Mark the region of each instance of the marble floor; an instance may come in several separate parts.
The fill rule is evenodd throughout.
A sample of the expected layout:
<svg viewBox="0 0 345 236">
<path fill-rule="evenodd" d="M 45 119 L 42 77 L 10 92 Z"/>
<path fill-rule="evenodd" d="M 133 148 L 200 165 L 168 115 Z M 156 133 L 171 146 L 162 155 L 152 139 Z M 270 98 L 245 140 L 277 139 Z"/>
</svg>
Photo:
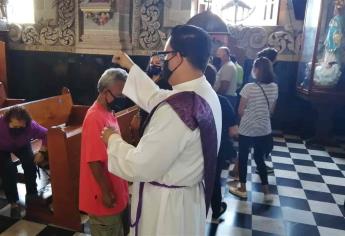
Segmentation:
<svg viewBox="0 0 345 236">
<path fill-rule="evenodd" d="M 345 145 L 341 144 L 335 146 L 318 148 L 307 146 L 303 140 L 296 136 L 285 135 L 277 132 L 274 138 L 274 150 L 267 163 L 274 167 L 274 173 L 269 176 L 270 189 L 273 194 L 273 202 L 266 204 L 263 199 L 263 194 L 261 190 L 260 178 L 255 172 L 255 162 L 250 159 L 252 167 L 248 169 L 248 180 L 247 184 L 248 194 L 248 199 L 244 201 L 233 196 L 228 191 L 231 180 L 228 175 L 228 169 L 224 169 L 222 176 L 222 188 L 224 199 L 228 206 L 220 221 L 213 222 L 208 217 L 207 229 L 207 235 L 212 236 L 267 236 L 276 235 L 297 236 L 301 235 L 314 236 L 345 236 L 345 212 L 344 208 L 345 192 Z M 9 217 L 9 205 L 2 199 L 0 193 L 0 235 L 18 235 L 22 236 L 41 235 L 60 235 L 64 236 L 75 235 L 88 235 L 81 232 L 74 232 L 50 225 L 46 225 L 21 219 L 13 219 Z M 23 184 L 18 184 L 21 195 L 25 193 L 25 188 Z"/>
<path fill-rule="evenodd" d="M 274 173 L 269 176 L 269 186 L 274 200 L 270 205 L 264 202 L 259 175 L 255 173 L 256 168 L 254 160 L 249 160 L 253 168 L 248 168 L 248 180 L 247 185 L 248 199 L 243 201 L 228 192 L 231 179 L 228 175 L 228 169 L 224 170 L 222 174 L 224 200 L 228 207 L 222 218 L 222 223 L 208 221 L 207 234 L 221 236 L 229 235 L 240 236 L 263 236 L 278 235 L 297 236 L 301 235 L 316 236 L 345 236 L 345 212 L 344 208 L 345 194 L 345 145 L 341 142 L 335 146 L 318 148 L 307 146 L 301 138 L 276 132 L 274 139 L 274 150 L 270 158 L 266 163 L 274 168 Z"/>
</svg>

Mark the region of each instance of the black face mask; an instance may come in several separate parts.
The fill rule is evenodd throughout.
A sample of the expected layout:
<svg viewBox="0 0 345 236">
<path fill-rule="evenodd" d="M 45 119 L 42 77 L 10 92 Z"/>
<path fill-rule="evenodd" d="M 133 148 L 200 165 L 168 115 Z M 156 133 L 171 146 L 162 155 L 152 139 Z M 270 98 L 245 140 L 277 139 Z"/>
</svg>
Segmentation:
<svg viewBox="0 0 345 236">
<path fill-rule="evenodd" d="M 217 71 L 221 68 L 221 58 L 217 57 L 213 57 L 212 64 L 216 67 Z"/>
<path fill-rule="evenodd" d="M 9 128 L 9 133 L 14 136 L 18 136 L 25 132 L 26 127 L 20 127 L 18 128 Z"/>
<path fill-rule="evenodd" d="M 150 77 L 160 75 L 160 74 L 162 70 L 161 66 L 155 65 L 150 65 L 147 71 L 148 76 Z"/>
<path fill-rule="evenodd" d="M 130 102 L 127 98 L 123 97 L 116 97 L 112 102 L 108 103 L 107 104 L 108 110 L 113 110 L 111 111 L 117 112 L 121 111 L 131 106 L 130 103 Z"/>
<path fill-rule="evenodd" d="M 169 66 L 169 63 L 170 59 L 168 60 L 164 60 L 163 64 L 163 68 L 162 72 L 161 79 L 163 79 L 167 81 L 168 81 L 171 76 L 173 72 L 173 71 L 170 70 L 168 64 Z"/>
<path fill-rule="evenodd" d="M 169 61 L 175 57 L 176 56 L 174 56 L 167 60 L 164 60 L 163 64 L 163 68 L 161 78 L 167 81 L 168 81 L 171 76 L 176 69 L 181 65 L 183 61 L 181 61 L 177 67 L 172 70 L 169 69 Z"/>
</svg>

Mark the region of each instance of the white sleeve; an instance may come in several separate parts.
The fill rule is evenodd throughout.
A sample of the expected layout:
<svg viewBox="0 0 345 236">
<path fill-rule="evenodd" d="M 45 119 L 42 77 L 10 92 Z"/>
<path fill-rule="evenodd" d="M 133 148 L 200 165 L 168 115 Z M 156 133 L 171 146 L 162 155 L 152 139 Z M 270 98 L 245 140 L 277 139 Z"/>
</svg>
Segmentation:
<svg viewBox="0 0 345 236">
<path fill-rule="evenodd" d="M 159 179 L 168 171 L 170 166 L 178 157 L 191 138 L 192 131 L 188 129 L 169 105 L 165 104 L 158 108 L 153 115 L 144 135 L 141 139 L 137 147 L 130 145 L 121 139 L 120 135 L 113 135 L 109 138 L 107 153 L 108 151 L 108 168 L 110 172 L 120 177 L 129 181 L 140 181 L 147 182 Z"/>
<path fill-rule="evenodd" d="M 140 69 L 137 65 L 133 65 L 129 72 L 129 74 L 123 90 L 123 94 L 130 98 L 136 104 L 147 112 L 150 112 L 157 104 L 165 99 L 170 96 L 173 92 L 169 90 L 165 90 L 159 89 L 159 87 L 153 82 L 151 78 L 147 76 L 145 72 Z"/>
</svg>

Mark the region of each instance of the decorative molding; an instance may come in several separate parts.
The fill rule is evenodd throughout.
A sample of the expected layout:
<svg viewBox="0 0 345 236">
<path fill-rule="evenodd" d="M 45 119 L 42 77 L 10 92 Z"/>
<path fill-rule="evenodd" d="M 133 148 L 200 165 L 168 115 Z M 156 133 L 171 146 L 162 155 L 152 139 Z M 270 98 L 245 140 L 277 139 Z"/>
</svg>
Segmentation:
<svg viewBox="0 0 345 236">
<path fill-rule="evenodd" d="M 163 15 L 162 13 L 164 5 L 164 0 L 134 0 L 133 15 L 133 33 L 132 35 L 134 47 L 137 50 L 157 50 L 162 48 L 166 39 L 165 33 L 161 31 L 161 23 L 163 20 Z"/>
<path fill-rule="evenodd" d="M 245 50 L 246 57 L 253 59 L 256 57 L 257 52 L 261 50 L 266 47 L 273 47 L 277 49 L 279 54 L 280 59 L 285 60 L 298 60 L 299 58 L 301 47 L 301 32 L 291 29 L 286 29 L 282 26 L 268 27 L 261 27 L 229 26 L 229 30 L 231 38 L 236 42 L 236 46 L 241 49 Z"/>
<path fill-rule="evenodd" d="M 34 25 L 22 25 L 10 24 L 9 29 L 9 37 L 12 43 L 11 45 L 16 47 L 13 43 L 18 44 L 22 43 L 26 45 L 58 46 L 73 46 L 75 43 L 75 30 L 74 26 L 75 16 L 75 0 L 56 0 L 57 12 L 56 21 L 58 23 L 54 23 L 54 20 L 43 20 Z"/>
<path fill-rule="evenodd" d="M 302 34 L 301 33 L 296 35 L 292 32 L 284 31 L 278 31 L 280 30 L 273 32 L 269 35 L 267 44 L 268 46 L 276 48 L 279 52 L 280 54 L 295 55 L 299 55 L 301 48 L 301 38 Z"/>
</svg>

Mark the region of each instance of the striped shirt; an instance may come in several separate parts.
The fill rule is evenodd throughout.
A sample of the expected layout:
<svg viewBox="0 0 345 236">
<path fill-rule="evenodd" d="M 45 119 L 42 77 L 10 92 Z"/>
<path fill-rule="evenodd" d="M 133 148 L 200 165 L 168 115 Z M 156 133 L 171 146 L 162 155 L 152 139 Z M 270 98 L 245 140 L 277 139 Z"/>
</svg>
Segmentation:
<svg viewBox="0 0 345 236">
<path fill-rule="evenodd" d="M 272 132 L 270 118 L 270 111 L 272 111 L 274 105 L 278 97 L 278 87 L 276 83 L 264 84 L 260 84 L 263 88 L 269 101 L 270 110 L 268 109 L 267 101 L 261 89 L 257 84 L 253 83 L 247 83 L 243 88 L 240 93 L 241 97 L 248 99 L 248 102 L 243 115 L 241 119 L 239 130 L 239 134 L 246 136 L 253 137 L 268 135 Z"/>
</svg>

